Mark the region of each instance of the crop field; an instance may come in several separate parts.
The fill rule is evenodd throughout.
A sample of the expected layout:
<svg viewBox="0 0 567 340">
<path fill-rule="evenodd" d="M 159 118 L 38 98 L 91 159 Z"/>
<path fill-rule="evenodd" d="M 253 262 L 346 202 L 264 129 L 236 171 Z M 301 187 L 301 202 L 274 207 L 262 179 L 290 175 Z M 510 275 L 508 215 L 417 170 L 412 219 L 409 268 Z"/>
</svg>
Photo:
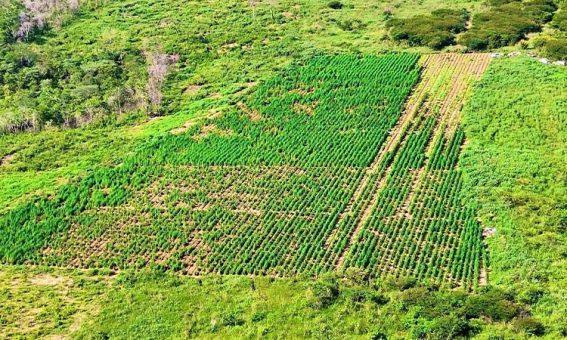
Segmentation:
<svg viewBox="0 0 567 340">
<path fill-rule="evenodd" d="M 473 81 L 478 80 L 488 65 L 489 57 L 483 54 L 463 55 L 443 54 L 423 57 L 422 79 L 407 103 L 402 118 L 390 136 L 390 140 L 378 155 L 366 174 L 368 179 L 362 191 L 366 194 L 355 198 L 340 223 L 352 225 L 348 229 L 354 231 L 349 240 L 352 245 L 338 264 L 338 268 L 359 267 L 376 272 L 453 282 L 474 285 L 480 281 L 484 284 L 486 274 L 482 266 L 486 258 L 482 244 L 481 229 L 475 219 L 475 212 L 467 207 L 460 199 L 461 175 L 456 166 L 465 135 L 458 125 L 461 108 Z"/>
<path fill-rule="evenodd" d="M 472 82 L 478 79 L 490 61 L 485 54 L 419 56 L 414 54 L 403 53 L 361 57 L 352 55 L 318 56 L 296 63 L 269 80 L 258 85 L 245 100 L 219 113 L 217 117 L 151 140 L 115 168 L 104 168 L 61 188 L 55 195 L 35 199 L 10 211 L 0 218 L 0 258 L 2 262 L 86 268 L 98 267 L 119 268 L 154 266 L 187 274 L 221 273 L 288 276 L 299 273 L 315 274 L 358 267 L 375 276 L 385 275 L 406 276 L 471 287 L 484 280 L 485 257 L 480 227 L 460 195 L 461 176 L 457 164 L 464 135 L 458 124 L 460 111 Z"/>
</svg>

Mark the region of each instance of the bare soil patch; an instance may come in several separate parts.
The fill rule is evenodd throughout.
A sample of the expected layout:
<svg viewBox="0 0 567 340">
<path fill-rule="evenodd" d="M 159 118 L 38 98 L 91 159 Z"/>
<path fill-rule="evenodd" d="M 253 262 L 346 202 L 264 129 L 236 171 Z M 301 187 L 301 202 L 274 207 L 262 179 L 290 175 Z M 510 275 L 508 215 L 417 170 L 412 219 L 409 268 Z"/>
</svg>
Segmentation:
<svg viewBox="0 0 567 340">
<path fill-rule="evenodd" d="M 6 165 L 10 163 L 15 157 L 15 155 L 13 154 L 8 154 L 0 158 L 0 166 Z"/>
<path fill-rule="evenodd" d="M 55 286 L 64 284 L 68 282 L 66 278 L 58 276 L 53 276 L 49 274 L 41 274 L 29 279 L 30 283 L 34 285 L 45 286 Z"/>
<path fill-rule="evenodd" d="M 187 95 L 191 96 L 195 95 L 201 90 L 202 86 L 200 85 L 190 85 L 185 89 L 184 94 Z"/>
<path fill-rule="evenodd" d="M 230 136 L 234 134 L 234 132 L 230 130 L 217 128 L 217 126 L 213 124 L 209 124 L 202 127 L 200 131 L 197 135 L 193 136 L 193 139 L 198 140 L 204 139 L 214 134 L 221 136 Z"/>
</svg>

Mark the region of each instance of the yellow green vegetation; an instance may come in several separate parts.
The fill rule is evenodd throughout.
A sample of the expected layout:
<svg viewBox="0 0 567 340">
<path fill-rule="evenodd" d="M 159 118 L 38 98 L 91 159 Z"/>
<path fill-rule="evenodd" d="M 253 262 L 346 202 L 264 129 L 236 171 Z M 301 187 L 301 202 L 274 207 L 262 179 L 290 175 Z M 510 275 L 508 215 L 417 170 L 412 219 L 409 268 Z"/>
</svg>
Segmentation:
<svg viewBox="0 0 567 340">
<path fill-rule="evenodd" d="M 475 89 L 473 98 L 465 109 L 464 123 L 469 142 L 466 147 L 461 165 L 466 175 L 465 190 L 479 207 L 479 216 L 484 226 L 496 229 L 496 235 L 488 239 L 492 269 L 490 274 L 493 284 L 516 291 L 519 299 L 532 305 L 532 311 L 544 320 L 551 334 L 558 338 L 567 334 L 566 324 L 567 306 L 564 299 L 567 273 L 566 241 L 567 191 L 565 166 L 567 158 L 567 90 L 567 68 L 548 66 L 523 58 L 494 62 L 480 85 Z M 529 81 L 530 86 L 524 86 Z"/>
</svg>

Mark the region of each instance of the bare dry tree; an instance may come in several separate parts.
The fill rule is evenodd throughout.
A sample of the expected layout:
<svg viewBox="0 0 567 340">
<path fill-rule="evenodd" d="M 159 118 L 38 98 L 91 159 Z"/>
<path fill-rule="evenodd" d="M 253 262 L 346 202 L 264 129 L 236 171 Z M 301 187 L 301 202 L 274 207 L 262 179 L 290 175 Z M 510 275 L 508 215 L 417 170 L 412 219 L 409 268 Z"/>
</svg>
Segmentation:
<svg viewBox="0 0 567 340">
<path fill-rule="evenodd" d="M 80 4 L 79 0 L 69 0 L 68 5 L 68 7 L 71 12 L 75 12 L 80 8 Z"/>
<path fill-rule="evenodd" d="M 177 63 L 180 57 L 178 54 L 168 55 L 164 53 L 156 52 L 153 52 L 145 54 L 148 61 L 148 81 L 147 90 L 149 99 L 151 106 L 152 114 L 156 114 L 158 111 L 162 101 L 162 95 L 161 88 L 169 71 L 170 65 Z"/>
<path fill-rule="evenodd" d="M 14 35 L 19 40 L 25 39 L 34 29 L 41 29 L 49 24 L 57 27 L 62 25 L 64 18 L 68 15 L 76 12 L 84 5 L 88 4 L 95 8 L 105 3 L 104 0 L 90 0 L 20 0 L 24 10 L 19 14 L 19 26 Z"/>
</svg>

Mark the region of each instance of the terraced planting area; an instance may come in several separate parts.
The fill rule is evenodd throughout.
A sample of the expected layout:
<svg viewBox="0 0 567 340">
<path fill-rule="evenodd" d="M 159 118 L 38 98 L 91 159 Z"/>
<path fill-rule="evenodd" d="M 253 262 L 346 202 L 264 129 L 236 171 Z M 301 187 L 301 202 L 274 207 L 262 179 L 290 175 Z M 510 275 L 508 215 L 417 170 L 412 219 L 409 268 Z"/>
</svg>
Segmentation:
<svg viewBox="0 0 567 340">
<path fill-rule="evenodd" d="M 0 217 L 0 260 L 4 262 L 86 268 L 97 267 L 123 268 L 153 266 L 188 274 L 222 273 L 288 276 L 299 273 L 315 274 L 358 267 L 375 276 L 389 274 L 473 287 L 480 279 L 482 268 L 486 265 L 480 227 L 460 196 L 460 174 L 457 163 L 464 136 L 458 125 L 460 110 L 472 82 L 480 77 L 490 60 L 484 54 L 419 56 L 405 53 L 363 57 L 348 55 L 314 57 L 292 65 L 277 76 L 258 85 L 246 99 L 219 113 L 219 117 L 186 127 L 186 131 L 155 137 L 117 167 L 102 169 L 61 188 L 55 196 L 38 198 Z"/>
</svg>

